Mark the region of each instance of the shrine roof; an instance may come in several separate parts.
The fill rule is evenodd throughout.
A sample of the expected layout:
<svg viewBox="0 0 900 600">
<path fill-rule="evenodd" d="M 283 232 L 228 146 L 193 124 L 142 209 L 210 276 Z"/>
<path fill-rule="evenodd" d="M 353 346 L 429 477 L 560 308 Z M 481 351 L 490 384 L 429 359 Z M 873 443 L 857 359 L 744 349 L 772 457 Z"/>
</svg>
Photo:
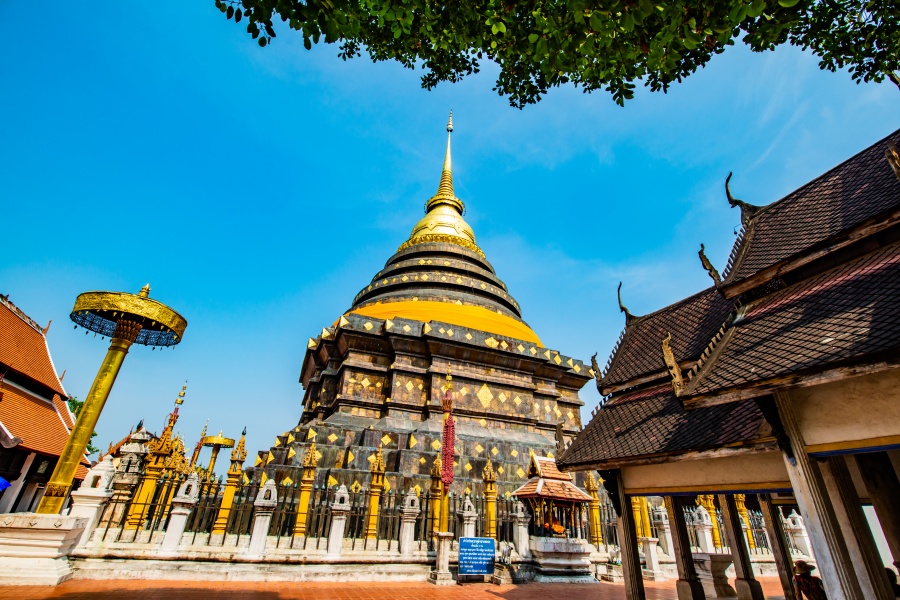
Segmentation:
<svg viewBox="0 0 900 600">
<path fill-rule="evenodd" d="M 56 373 L 48 348 L 44 330 L 34 321 L 5 297 L 0 294 L 0 366 L 5 366 L 46 388 L 48 398 L 54 393 L 64 397 L 69 397 Z"/>
<path fill-rule="evenodd" d="M 854 364 L 894 356 L 900 348 L 900 243 L 895 243 L 769 295 L 748 305 L 737 317 L 719 343 L 720 348 L 712 347 L 709 358 L 701 364 L 686 386 L 684 397 L 694 399 L 727 393 L 731 390 L 750 387 L 759 390 L 756 395 L 765 393 L 765 382 L 784 376 L 816 372 L 847 364 Z"/>
<path fill-rule="evenodd" d="M 578 488 L 570 481 L 555 480 L 543 478 L 532 478 L 513 492 L 511 495 L 518 498 L 544 498 L 558 500 L 577 502 L 587 502 L 592 499 L 588 494 Z"/>
<path fill-rule="evenodd" d="M 750 220 L 742 238 L 736 245 L 725 271 L 724 285 L 728 286 L 749 277 L 780 262 L 802 254 L 838 235 L 886 212 L 900 208 L 900 181 L 894 174 L 885 156 L 885 150 L 891 142 L 900 144 L 900 129 L 776 202 L 761 208 Z"/>
<path fill-rule="evenodd" d="M 59 456 L 69 436 L 69 430 L 59 409 L 65 404 L 57 395 L 52 402 L 39 398 L 12 385 L 3 385 L 3 400 L 0 404 L 0 422 L 13 438 L 20 438 L 21 442 L 15 447 L 50 455 Z"/>
<path fill-rule="evenodd" d="M 631 459 L 696 450 L 709 449 L 759 440 L 764 420 L 754 401 L 750 401 L 686 411 L 676 397 L 671 384 L 667 382 L 649 388 L 623 393 L 598 410 L 591 421 L 557 460 L 557 464 L 563 469 L 582 468 L 601 464 L 610 465 L 627 463 Z"/>
<path fill-rule="evenodd" d="M 648 315 L 630 318 L 611 357 L 601 382 L 601 392 L 605 395 L 624 383 L 653 374 L 666 375 L 666 368 L 659 345 L 669 332 L 673 332 L 671 346 L 678 363 L 696 360 L 732 309 L 732 302 L 725 299 L 713 286 L 687 298 Z M 691 336 L 677 336 L 675 332 L 691 332 Z"/>
</svg>

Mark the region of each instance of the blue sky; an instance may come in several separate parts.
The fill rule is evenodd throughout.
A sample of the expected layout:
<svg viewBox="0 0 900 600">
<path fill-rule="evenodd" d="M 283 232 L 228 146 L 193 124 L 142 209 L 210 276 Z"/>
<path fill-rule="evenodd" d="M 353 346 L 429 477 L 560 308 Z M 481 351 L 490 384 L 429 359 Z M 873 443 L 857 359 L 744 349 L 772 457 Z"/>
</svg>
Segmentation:
<svg viewBox="0 0 900 600">
<path fill-rule="evenodd" d="M 94 289 L 133 291 L 150 281 L 153 296 L 179 310 L 190 322 L 184 341 L 175 351 L 132 350 L 98 426 L 99 446 L 118 439 L 141 417 L 158 430 L 185 378 L 190 384 L 178 428 L 192 446 L 204 421 L 234 437 L 247 425 L 250 451 L 265 448 L 299 420 L 302 389 L 297 380 L 307 339 L 335 320 L 408 235 L 438 183 L 447 111 L 454 109 L 454 171 L 457 195 L 464 200 L 479 243 L 546 345 L 587 361 L 595 351 L 604 363 L 623 325 L 614 294 L 620 279 L 626 303 L 635 314 L 650 312 L 710 285 L 695 253 L 701 241 L 720 270 L 725 265 L 740 216 L 726 204 L 721 184 L 731 170 L 734 195 L 755 204 L 769 204 L 900 126 L 900 95 L 892 85 L 855 85 L 846 73 L 821 73 L 813 56 L 791 48 L 756 55 L 737 45 L 666 95 L 644 92 L 622 109 L 601 93 L 586 95 L 571 87 L 555 90 L 539 104 L 519 112 L 491 91 L 496 72 L 489 64 L 481 74 L 428 93 L 419 87 L 419 74 L 390 63 L 338 60 L 334 46 L 304 51 L 301 39 L 286 32 L 262 50 L 236 25 L 225 20 L 210 2 L 107 3 L 101 9 L 58 11 L 36 22 L 33 5 L 19 1 L 0 3 L 0 30 L 8 48 L 0 57 L 5 88 L 0 97 L 0 198 L 4 219 L 0 290 L 39 322 L 53 321 L 48 340 L 67 391 L 84 399 L 107 345 L 74 330 L 67 317 L 77 293 Z M 582 391 L 586 416 L 599 397 L 591 383 Z"/>
</svg>

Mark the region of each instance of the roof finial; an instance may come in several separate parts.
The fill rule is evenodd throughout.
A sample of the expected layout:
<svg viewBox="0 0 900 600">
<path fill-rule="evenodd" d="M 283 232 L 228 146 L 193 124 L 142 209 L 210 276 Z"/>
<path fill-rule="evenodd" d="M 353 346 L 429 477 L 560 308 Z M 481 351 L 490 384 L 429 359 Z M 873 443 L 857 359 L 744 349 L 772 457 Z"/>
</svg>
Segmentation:
<svg viewBox="0 0 900 600">
<path fill-rule="evenodd" d="M 147 284 L 140 289 L 139 295 L 141 297 L 146 298 L 148 297 L 151 290 L 150 285 L 148 282 Z"/>
<path fill-rule="evenodd" d="M 712 264 L 705 254 L 705 248 L 702 242 L 698 254 L 702 265 L 714 282 L 717 288 L 721 285 L 722 281 L 719 273 Z"/>
<path fill-rule="evenodd" d="M 620 281 L 618 286 L 617 293 L 619 307 L 621 312 L 625 313 L 626 319 L 626 325 L 628 325 L 632 320 L 636 318 L 624 305 L 622 301 L 621 291 L 622 287 L 622 282 Z"/>
<path fill-rule="evenodd" d="M 672 385 L 676 396 L 680 396 L 684 389 L 684 382 L 680 366 L 678 364 L 670 345 L 672 337 L 670 332 L 668 332 L 661 345 L 662 346 L 663 358 L 672 381 Z"/>
<path fill-rule="evenodd" d="M 897 149 L 897 144 L 891 141 L 885 151 L 885 154 L 889 164 L 898 180 L 900 180 L 900 154 Z"/>
<path fill-rule="evenodd" d="M 726 195 L 729 205 L 733 208 L 740 207 L 742 225 L 746 226 L 746 225 L 755 215 L 759 211 L 761 207 L 757 207 L 739 199 L 734 198 L 730 190 L 729 184 L 733 173 L 729 171 L 725 184 Z"/>
</svg>

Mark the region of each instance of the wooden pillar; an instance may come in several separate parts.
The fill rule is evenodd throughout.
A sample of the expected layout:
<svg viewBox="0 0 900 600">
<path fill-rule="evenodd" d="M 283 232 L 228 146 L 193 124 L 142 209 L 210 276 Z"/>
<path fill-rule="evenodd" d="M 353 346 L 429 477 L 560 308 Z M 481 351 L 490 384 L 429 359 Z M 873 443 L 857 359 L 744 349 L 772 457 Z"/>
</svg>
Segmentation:
<svg viewBox="0 0 900 600">
<path fill-rule="evenodd" d="M 443 492 L 443 483 L 441 477 L 441 459 L 439 455 L 435 459 L 431 473 L 431 485 L 430 489 L 431 501 L 432 535 L 440 531 L 440 522 L 442 510 Z"/>
<path fill-rule="evenodd" d="M 672 536 L 672 552 L 679 578 L 676 585 L 679 600 L 705 600 L 705 594 L 696 572 L 684 514 L 685 498 L 681 497 L 666 496 L 664 500 Z"/>
<path fill-rule="evenodd" d="M 721 533 L 718 525 L 717 510 L 715 505 L 714 496 L 710 494 L 711 495 L 699 495 L 697 498 L 697 503 L 705 508 L 709 514 L 711 520 L 712 528 L 711 532 L 714 546 L 717 550 L 721 550 L 723 546 Z"/>
<path fill-rule="evenodd" d="M 791 456 L 784 454 L 785 465 L 811 540 L 819 573 L 824 581 L 830 600 L 867 600 L 861 589 L 838 521 L 815 459 L 806 454 L 805 442 L 789 393 L 777 391 L 774 395 L 777 413 L 790 444 Z"/>
<path fill-rule="evenodd" d="M 718 495 L 726 537 L 730 547 L 736 575 L 735 587 L 739 600 L 765 600 L 765 596 L 759 583 L 755 578 L 752 569 L 749 552 L 743 533 L 742 522 L 739 514 L 734 495 Z"/>
<path fill-rule="evenodd" d="M 771 547 L 771 551 L 775 562 L 783 592 L 786 600 L 796 600 L 795 591 L 793 584 L 793 565 L 787 540 L 784 530 L 780 511 L 773 505 L 770 494 L 759 494 L 758 498 L 762 515 Z"/>
<path fill-rule="evenodd" d="M 242 474 L 242 466 L 247 454 L 245 448 L 245 440 L 246 428 L 245 428 L 240 439 L 231 454 L 231 465 L 228 472 L 222 499 L 211 532 L 214 535 L 224 535 L 226 532 L 228 519 L 233 506 L 235 494 L 241 482 Z M 260 486 L 266 482 L 261 479 Z"/>
<path fill-rule="evenodd" d="M 755 541 L 753 537 L 748 511 L 745 504 L 746 498 L 746 494 L 735 494 L 734 497 L 738 513 L 745 529 L 747 542 L 748 546 L 751 551 L 755 549 Z"/>
<path fill-rule="evenodd" d="M 637 525 L 636 513 L 633 509 L 632 500 L 625 495 L 621 470 L 616 470 L 611 472 L 615 478 L 614 485 L 621 509 L 617 522 L 618 533 L 626 594 L 626 600 L 646 600 L 639 555 L 636 525 Z"/>
<path fill-rule="evenodd" d="M 371 465 L 371 469 L 372 477 L 370 487 L 370 493 L 369 508 L 365 533 L 365 539 L 375 539 L 377 536 L 377 530 L 380 506 L 380 500 L 384 486 L 384 474 L 386 469 L 384 460 L 382 447 L 380 447 Z"/>
<path fill-rule="evenodd" d="M 593 476 L 593 472 L 589 472 L 585 482 L 585 488 L 591 497 L 589 505 L 590 542 L 599 549 L 601 544 L 603 544 L 602 529 L 602 524 L 600 508 L 599 485 Z"/>
<path fill-rule="evenodd" d="M 900 507 L 898 503 L 900 499 L 900 482 L 889 456 L 886 452 L 874 452 L 854 455 L 856 462 L 890 549 L 895 567 L 900 568 Z"/>
<path fill-rule="evenodd" d="M 486 519 L 484 536 L 497 539 L 497 494 L 496 475 L 493 470 L 490 458 L 489 458 L 483 470 L 483 476 L 485 500 Z"/>
<path fill-rule="evenodd" d="M 819 463 L 823 481 L 831 499 L 837 520 L 840 524 L 860 587 L 865 597 L 874 600 L 894 600 L 894 596 L 861 504 L 843 456 L 831 456 Z"/>
<path fill-rule="evenodd" d="M 293 531 L 293 536 L 305 536 L 306 532 L 306 528 L 316 469 L 318 460 L 316 456 L 315 442 L 312 442 L 305 454 L 302 464 L 303 469 L 300 484 L 300 490 L 297 505 L 297 515 Z"/>
</svg>

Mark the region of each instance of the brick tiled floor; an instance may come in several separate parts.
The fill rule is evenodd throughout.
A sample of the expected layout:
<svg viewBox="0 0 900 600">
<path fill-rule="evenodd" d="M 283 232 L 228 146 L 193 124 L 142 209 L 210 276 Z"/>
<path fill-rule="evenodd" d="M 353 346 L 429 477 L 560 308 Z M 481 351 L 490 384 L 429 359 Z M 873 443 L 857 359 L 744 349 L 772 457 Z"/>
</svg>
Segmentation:
<svg viewBox="0 0 900 600">
<path fill-rule="evenodd" d="M 438 587 L 423 583 L 382 583 L 378 582 L 332 583 L 317 582 L 313 583 L 208 582 L 131 580 L 77 580 L 67 582 L 57 587 L 12 587 L 0 588 L 0 596 L 24 600 L 53 599 L 76 600 L 112 600 L 122 598 L 138 598 L 142 600 L 208 600 L 212 598 L 222 598 L 256 600 L 536 600 L 544 600 L 564 595 L 567 600 L 620 600 L 625 598 L 624 585 L 605 583 L 592 584 L 530 584 L 518 586 L 497 586 L 484 584 Z M 673 582 L 645 582 L 648 600 L 677 600 Z M 763 578 L 761 582 L 770 600 L 784 600 L 777 579 Z"/>
</svg>

